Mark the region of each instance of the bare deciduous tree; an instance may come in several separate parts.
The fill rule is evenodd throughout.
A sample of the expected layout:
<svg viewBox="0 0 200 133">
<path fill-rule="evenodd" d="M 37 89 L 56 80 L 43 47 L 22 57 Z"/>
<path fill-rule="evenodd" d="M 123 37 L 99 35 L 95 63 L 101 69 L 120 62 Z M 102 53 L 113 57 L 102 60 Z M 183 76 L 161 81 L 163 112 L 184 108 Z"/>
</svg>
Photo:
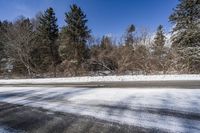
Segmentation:
<svg viewBox="0 0 200 133">
<path fill-rule="evenodd" d="M 34 43 L 34 36 L 33 27 L 29 19 L 23 18 L 25 17 L 21 17 L 15 22 L 14 22 L 13 26 L 11 26 L 6 30 L 8 31 L 5 36 L 8 39 L 6 47 L 7 50 L 6 50 L 8 57 L 14 60 L 16 64 L 17 63 L 21 63 L 27 70 L 29 76 L 31 76 L 32 72 L 35 72 L 34 68 L 34 64 L 31 59 L 31 53 Z"/>
</svg>

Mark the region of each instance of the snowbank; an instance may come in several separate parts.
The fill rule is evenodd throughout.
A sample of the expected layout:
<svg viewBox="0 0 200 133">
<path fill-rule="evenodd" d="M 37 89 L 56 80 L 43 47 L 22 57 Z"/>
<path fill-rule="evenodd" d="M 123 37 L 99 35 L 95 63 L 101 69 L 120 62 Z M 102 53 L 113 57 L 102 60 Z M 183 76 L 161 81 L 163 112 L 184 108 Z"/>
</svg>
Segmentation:
<svg viewBox="0 0 200 133">
<path fill-rule="evenodd" d="M 61 78 L 55 78 L 37 79 L 16 79 L 0 80 L 0 85 L 9 84 L 65 84 L 72 83 L 76 84 L 77 83 L 84 84 L 96 82 L 137 82 L 150 81 L 148 82 L 155 81 L 200 81 L 200 75 L 147 75 L 139 75 L 137 76 L 126 75 L 122 76 L 105 76 L 89 77 L 79 77 Z"/>
</svg>

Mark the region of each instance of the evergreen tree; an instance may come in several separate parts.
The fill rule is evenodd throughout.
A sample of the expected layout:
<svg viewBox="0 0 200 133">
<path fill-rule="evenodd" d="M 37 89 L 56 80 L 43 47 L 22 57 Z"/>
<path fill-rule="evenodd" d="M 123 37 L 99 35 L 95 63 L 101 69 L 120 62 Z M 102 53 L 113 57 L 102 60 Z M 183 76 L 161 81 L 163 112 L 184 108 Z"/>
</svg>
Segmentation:
<svg viewBox="0 0 200 133">
<path fill-rule="evenodd" d="M 1 22 L 0 20 L 0 71 L 4 71 L 3 69 L 7 61 L 6 46 L 6 42 L 9 40 L 7 40 L 5 35 L 7 34 L 8 27 L 13 25 L 12 24 L 12 23 L 7 22 L 9 21 L 5 21 Z"/>
<path fill-rule="evenodd" d="M 153 49 L 154 67 L 156 68 L 153 68 L 157 71 L 161 71 L 162 70 L 164 74 L 166 71 L 166 65 L 168 62 L 167 63 L 168 59 L 168 52 L 169 50 L 165 47 L 164 47 L 166 40 L 165 34 L 163 28 L 162 24 L 161 26 L 160 24 L 157 29 L 157 30 L 156 34 L 154 38 Z"/>
<path fill-rule="evenodd" d="M 182 66 L 187 69 L 191 72 L 200 72 L 200 54 L 199 56 L 200 50 L 200 4 L 199 0 L 179 0 L 180 2 L 174 10 L 173 14 L 169 17 L 170 21 L 174 24 L 172 40 L 172 46 L 174 49 L 175 47 L 178 54 L 180 63 L 183 63 Z"/>
<path fill-rule="evenodd" d="M 102 49 L 106 49 L 111 50 L 112 48 L 112 42 L 111 38 L 107 36 L 103 36 L 101 42 L 100 46 Z"/>
<path fill-rule="evenodd" d="M 54 12 L 53 8 L 49 7 L 39 18 L 39 25 L 37 29 L 38 34 L 40 38 L 41 39 L 39 39 L 42 46 L 39 46 L 40 55 L 40 59 L 42 60 L 44 68 L 47 65 L 52 65 L 54 69 L 54 76 L 56 76 L 56 67 L 60 60 L 59 58 L 58 49 L 58 42 L 57 44 L 58 35 L 59 29 L 58 31 L 57 19 Z"/>
<path fill-rule="evenodd" d="M 132 23 L 128 28 L 126 32 L 125 39 L 125 45 L 128 46 L 132 46 L 134 42 L 133 32 L 135 32 L 135 27 Z"/>
<path fill-rule="evenodd" d="M 172 39 L 174 48 L 175 47 L 187 47 L 200 46 L 199 41 L 200 43 L 200 29 L 199 31 L 200 25 L 200 3 L 197 1 L 199 0 L 179 0 L 180 2 L 174 10 L 174 13 L 169 17 L 170 21 L 176 26 L 173 29 L 173 34 L 174 32 Z"/>
<path fill-rule="evenodd" d="M 160 47 L 160 48 L 164 47 L 165 43 L 165 38 L 166 38 L 164 34 L 163 27 L 162 25 L 159 25 L 157 29 L 156 35 L 154 39 L 154 43 L 155 47 Z"/>
<path fill-rule="evenodd" d="M 67 23 L 67 27 L 63 27 L 62 33 L 64 37 L 64 38 L 61 39 L 62 46 L 60 48 L 60 54 L 64 56 L 65 55 L 72 57 L 70 59 L 77 61 L 78 65 L 79 64 L 82 62 L 87 58 L 88 52 L 86 44 L 87 40 L 90 36 L 90 32 L 91 32 L 88 28 L 87 24 L 86 26 L 88 19 L 87 21 L 86 16 L 84 13 L 81 8 L 74 4 L 70 6 L 70 11 L 66 13 L 65 14 L 65 22 Z M 71 50 L 70 55 L 66 52 L 69 52 L 69 48 Z"/>
<path fill-rule="evenodd" d="M 157 31 L 154 39 L 153 48 L 154 55 L 158 56 L 160 58 L 162 54 L 164 45 L 165 45 L 165 40 L 166 38 L 164 34 L 163 26 L 161 25 L 159 25 L 157 29 Z"/>
<path fill-rule="evenodd" d="M 2 33 L 2 25 L 3 27 L 1 20 L 0 23 L 0 73 L 1 73 L 3 65 L 2 64 L 5 53 L 4 55 L 4 46 L 3 42 L 2 38 L 3 40 Z"/>
<path fill-rule="evenodd" d="M 2 33 L 3 35 L 2 30 L 3 25 L 1 21 L 0 22 L 0 63 L 4 55 L 4 49 L 3 40 Z"/>
<path fill-rule="evenodd" d="M 5 52 L 5 43 L 7 40 L 6 41 L 6 36 L 5 36 L 7 32 L 8 27 L 12 26 L 12 24 L 7 21 L 6 21 L 1 22 L 0 20 L 0 61 L 3 57 L 4 59 L 6 55 Z"/>
</svg>

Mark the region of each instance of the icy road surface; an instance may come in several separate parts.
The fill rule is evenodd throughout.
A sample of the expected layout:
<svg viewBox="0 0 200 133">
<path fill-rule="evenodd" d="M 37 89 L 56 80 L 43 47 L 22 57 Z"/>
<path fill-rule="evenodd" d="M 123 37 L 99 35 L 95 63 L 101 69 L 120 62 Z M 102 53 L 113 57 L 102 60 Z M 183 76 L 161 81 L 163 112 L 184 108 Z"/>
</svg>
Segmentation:
<svg viewBox="0 0 200 133">
<path fill-rule="evenodd" d="M 114 88 L 105 88 L 83 87 L 53 87 L 48 86 L 38 87 L 8 87 L 2 86 L 0 89 L 0 102 L 4 102 L 29 106 L 36 107 L 41 107 L 49 110 L 58 111 L 82 115 L 86 115 L 95 117 L 101 119 L 117 122 L 130 125 L 134 125 L 143 127 L 148 128 L 156 128 L 171 132 L 200 132 L 200 89 L 183 88 Z"/>
</svg>

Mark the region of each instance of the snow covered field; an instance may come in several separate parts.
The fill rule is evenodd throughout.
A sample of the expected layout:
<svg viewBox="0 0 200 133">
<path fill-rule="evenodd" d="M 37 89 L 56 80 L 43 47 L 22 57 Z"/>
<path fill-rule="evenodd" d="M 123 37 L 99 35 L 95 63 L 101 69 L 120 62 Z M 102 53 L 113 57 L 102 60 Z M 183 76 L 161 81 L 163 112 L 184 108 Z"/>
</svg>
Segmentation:
<svg viewBox="0 0 200 133">
<path fill-rule="evenodd" d="M 35 107 L 40 107 L 51 110 L 83 115 L 93 116 L 94 117 L 110 121 L 150 128 L 156 128 L 172 132 L 200 132 L 200 87 L 197 89 L 186 88 L 182 89 L 172 88 L 142 88 L 103 88 L 81 87 L 49 87 L 45 86 L 41 87 L 6 87 L 2 86 L 0 89 L 0 102 L 5 102 Z"/>
</svg>

